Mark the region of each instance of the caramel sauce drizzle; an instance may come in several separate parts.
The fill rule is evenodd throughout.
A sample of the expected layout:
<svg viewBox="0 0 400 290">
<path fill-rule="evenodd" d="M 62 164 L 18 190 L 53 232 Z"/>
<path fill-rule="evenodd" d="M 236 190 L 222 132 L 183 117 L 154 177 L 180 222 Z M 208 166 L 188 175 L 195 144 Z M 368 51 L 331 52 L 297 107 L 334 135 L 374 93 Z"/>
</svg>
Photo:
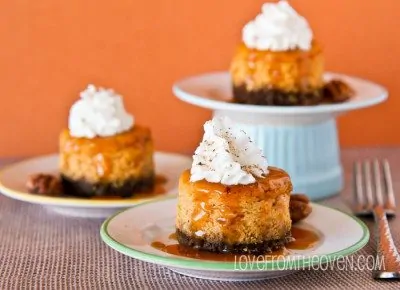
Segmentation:
<svg viewBox="0 0 400 290">
<path fill-rule="evenodd" d="M 268 175 L 263 178 L 258 178 L 254 184 L 228 186 L 218 183 L 211 183 L 204 180 L 194 182 L 190 182 L 190 171 L 184 171 L 182 178 L 182 183 L 191 186 L 192 195 L 194 208 L 191 220 L 191 231 L 201 238 L 202 229 L 208 226 L 214 226 L 211 223 L 216 220 L 220 227 L 218 231 L 221 231 L 224 238 L 228 243 L 233 242 L 237 236 L 237 223 L 241 221 L 243 217 L 241 204 L 244 194 L 258 200 L 274 199 L 276 197 L 271 194 L 282 194 L 270 190 L 282 187 L 282 183 L 290 183 L 290 178 L 286 172 L 277 168 L 270 167 Z M 268 214 L 265 211 L 265 216 Z"/>
<path fill-rule="evenodd" d="M 136 124 L 135 127 L 127 131 L 113 136 L 107 137 L 82 138 L 72 137 L 67 129 L 62 132 L 61 139 L 61 143 L 62 151 L 66 153 L 79 152 L 83 152 L 90 156 L 95 156 L 103 152 L 110 152 L 114 153 L 119 151 L 127 147 L 136 147 L 137 149 L 141 149 L 142 145 L 150 138 L 149 129 L 142 127 Z"/>
<path fill-rule="evenodd" d="M 177 236 L 176 233 L 173 233 L 169 235 L 168 239 L 173 240 L 177 240 Z"/>
<path fill-rule="evenodd" d="M 286 245 L 286 248 L 290 249 L 301 250 L 305 250 L 310 249 L 314 247 L 320 242 L 320 238 L 318 234 L 314 231 L 301 228 L 297 227 L 292 227 L 291 232 L 292 236 L 295 240 L 291 242 Z"/>
</svg>

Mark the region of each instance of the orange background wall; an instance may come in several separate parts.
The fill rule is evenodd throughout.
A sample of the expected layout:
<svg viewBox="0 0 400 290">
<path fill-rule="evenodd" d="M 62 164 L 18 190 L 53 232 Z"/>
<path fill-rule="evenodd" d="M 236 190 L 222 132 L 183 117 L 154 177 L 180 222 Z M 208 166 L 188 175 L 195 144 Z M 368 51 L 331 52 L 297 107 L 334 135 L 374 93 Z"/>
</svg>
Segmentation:
<svg viewBox="0 0 400 290">
<path fill-rule="evenodd" d="M 69 107 L 78 98 L 78 93 L 90 83 L 113 88 L 124 96 L 128 108 L 136 117 L 138 122 L 152 127 L 158 149 L 187 153 L 194 149 L 201 135 L 203 122 L 210 117 L 210 112 L 181 102 L 172 96 L 171 86 L 174 81 L 185 76 L 210 71 L 227 69 L 235 46 L 240 40 L 242 26 L 259 12 L 263 0 L 160 0 L 156 1 L 110 0 L 16 0 L 0 2 L 0 156 L 17 156 L 49 153 L 57 150 L 58 133 L 66 124 Z M 400 144 L 400 134 L 396 133 L 400 119 L 398 111 L 400 104 L 400 39 L 398 30 L 400 26 L 400 1 L 394 0 L 367 1 L 363 0 L 291 0 L 292 5 L 309 20 L 317 37 L 325 47 L 327 69 L 367 78 L 387 86 L 390 91 L 390 100 L 383 105 L 344 116 L 339 120 L 341 143 L 345 146 L 367 146 Z"/>
</svg>

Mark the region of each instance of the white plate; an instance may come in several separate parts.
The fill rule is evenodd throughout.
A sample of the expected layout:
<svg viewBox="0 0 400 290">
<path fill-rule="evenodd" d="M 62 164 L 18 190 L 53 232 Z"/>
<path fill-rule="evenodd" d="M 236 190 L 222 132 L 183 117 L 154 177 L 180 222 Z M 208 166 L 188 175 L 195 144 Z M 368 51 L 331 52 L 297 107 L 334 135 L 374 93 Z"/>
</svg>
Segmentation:
<svg viewBox="0 0 400 290">
<path fill-rule="evenodd" d="M 27 160 L 8 166 L 0 171 L 0 192 L 11 198 L 23 201 L 42 205 L 51 210 L 59 213 L 71 216 L 90 217 L 100 218 L 107 217 L 119 210 L 127 208 L 137 204 L 151 200 L 163 198 L 167 196 L 175 196 L 178 184 L 178 179 L 183 170 L 188 169 L 191 165 L 191 158 L 182 155 L 169 153 L 156 152 L 154 158 L 156 173 L 161 174 L 168 180 L 164 185 L 166 191 L 164 194 L 147 198 L 145 196 L 121 199 L 112 199 L 104 200 L 69 197 L 50 197 L 31 194 L 26 191 L 25 184 L 29 175 L 36 173 L 47 173 L 58 174 L 58 154 L 39 157 Z"/>
<path fill-rule="evenodd" d="M 325 80 L 329 80 L 335 78 L 342 80 L 349 84 L 355 91 L 355 96 L 346 102 L 335 104 L 328 104 L 313 106 L 269 106 L 237 104 L 230 102 L 233 98 L 232 93 L 232 86 L 229 72 L 215 72 L 186 78 L 174 84 L 173 89 L 174 94 L 182 100 L 191 104 L 217 111 L 229 116 L 234 114 L 237 121 L 243 113 L 243 122 L 248 123 L 260 123 L 260 120 L 270 123 L 279 124 L 303 124 L 315 122 L 331 118 L 349 111 L 373 106 L 386 100 L 388 93 L 384 87 L 362 79 L 337 73 L 324 73 Z"/>
<path fill-rule="evenodd" d="M 287 275 L 297 270 L 310 267 L 314 269 L 315 265 L 333 261 L 353 253 L 361 249 L 369 241 L 369 231 L 363 222 L 356 218 L 340 211 L 316 204 L 312 204 L 313 210 L 310 216 L 305 221 L 298 223 L 300 227 L 312 228 L 321 236 L 321 242 L 315 247 L 308 250 L 291 250 L 290 254 L 284 258 L 277 260 L 248 263 L 220 262 L 199 260 L 172 255 L 159 250 L 151 246 L 152 241 L 160 241 L 166 243 L 173 243 L 168 237 L 175 230 L 174 226 L 177 200 L 173 198 L 139 205 L 115 215 L 104 222 L 101 228 L 101 236 L 104 242 L 114 249 L 128 256 L 144 261 L 164 266 L 176 272 L 186 275 L 201 278 L 219 280 L 246 280 L 265 279 Z"/>
</svg>

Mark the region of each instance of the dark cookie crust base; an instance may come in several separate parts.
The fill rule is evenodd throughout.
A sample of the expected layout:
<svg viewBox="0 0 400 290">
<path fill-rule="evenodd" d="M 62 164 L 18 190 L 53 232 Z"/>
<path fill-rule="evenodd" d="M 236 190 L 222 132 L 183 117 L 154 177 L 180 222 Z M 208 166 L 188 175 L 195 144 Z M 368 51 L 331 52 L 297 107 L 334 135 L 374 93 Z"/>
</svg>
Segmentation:
<svg viewBox="0 0 400 290">
<path fill-rule="evenodd" d="M 178 229 L 176 229 L 176 234 L 178 243 L 195 249 L 221 253 L 251 254 L 255 254 L 256 255 L 270 253 L 280 249 L 293 240 L 290 232 L 284 237 L 282 239 L 265 241 L 261 243 L 247 244 L 228 244 L 221 242 L 211 242 L 201 238 L 193 237 L 187 235 Z"/>
<path fill-rule="evenodd" d="M 76 196 L 89 198 L 92 197 L 131 197 L 135 193 L 150 190 L 154 187 L 154 183 L 155 179 L 154 176 L 149 177 L 144 179 L 136 180 L 134 179 L 128 180 L 118 187 L 111 183 L 98 183 L 94 184 L 83 180 L 74 180 L 67 177 L 61 174 L 61 179 L 64 191 L 66 194 Z"/>
<path fill-rule="evenodd" d="M 234 102 L 244 104 L 262 105 L 279 106 L 298 106 L 317 105 L 323 102 L 323 93 L 322 89 L 317 89 L 311 92 L 288 92 L 276 89 L 265 89 L 254 91 L 248 91 L 244 85 L 240 86 L 234 86 L 233 88 Z"/>
</svg>

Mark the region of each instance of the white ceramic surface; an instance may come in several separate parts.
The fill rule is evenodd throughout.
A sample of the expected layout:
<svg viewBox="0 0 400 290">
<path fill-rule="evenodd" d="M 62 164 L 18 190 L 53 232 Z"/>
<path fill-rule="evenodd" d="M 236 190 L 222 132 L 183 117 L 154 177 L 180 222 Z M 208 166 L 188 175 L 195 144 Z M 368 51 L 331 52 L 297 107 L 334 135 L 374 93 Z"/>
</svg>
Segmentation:
<svg viewBox="0 0 400 290">
<path fill-rule="evenodd" d="M 176 96 L 186 102 L 198 106 L 210 109 L 231 117 L 239 122 L 250 124 L 297 125 L 302 125 L 312 123 L 317 123 L 332 118 L 349 111 L 369 107 L 382 102 L 387 98 L 388 92 L 384 87 L 366 80 L 342 74 L 332 73 L 325 73 L 324 78 L 328 80 L 335 78 L 340 79 L 348 83 L 355 91 L 356 95 L 350 100 L 344 103 L 313 106 L 266 106 L 235 104 L 231 102 L 232 98 L 232 88 L 230 76 L 228 72 L 215 72 L 186 78 L 175 83 L 173 87 L 173 91 Z"/>
<path fill-rule="evenodd" d="M 167 180 L 164 186 L 166 193 L 161 195 L 148 198 L 144 196 L 139 198 L 111 199 L 106 200 L 69 197 L 50 197 L 31 194 L 26 191 L 25 184 L 29 175 L 36 173 L 58 173 L 58 155 L 56 154 L 34 158 L 10 165 L 0 171 L 0 192 L 11 198 L 23 201 L 42 205 L 51 211 L 70 216 L 98 218 L 105 218 L 118 211 L 146 201 L 158 199 L 176 195 L 178 183 L 178 179 L 183 170 L 191 167 L 191 158 L 182 155 L 169 153 L 155 152 L 154 159 L 157 174 L 163 175 Z"/>
<path fill-rule="evenodd" d="M 250 280 L 274 278 L 287 275 L 303 268 L 308 269 L 309 266 L 333 261 L 351 254 L 359 250 L 368 242 L 369 232 L 365 224 L 358 219 L 337 210 L 312 203 L 313 211 L 307 219 L 298 224 L 298 226 L 315 230 L 320 235 L 321 241 L 314 247 L 307 250 L 291 250 L 290 255 L 273 260 L 250 261 L 243 258 L 242 263 L 207 261 L 187 258 L 166 253 L 150 246 L 153 241 L 158 241 L 168 244 L 177 242 L 169 239 L 169 235 L 175 231 L 174 225 L 177 200 L 174 198 L 156 202 L 141 204 L 111 217 L 103 223 L 100 233 L 104 242 L 114 249 L 128 256 L 144 261 L 160 265 L 182 274 L 199 278 L 219 280 Z"/>
</svg>

